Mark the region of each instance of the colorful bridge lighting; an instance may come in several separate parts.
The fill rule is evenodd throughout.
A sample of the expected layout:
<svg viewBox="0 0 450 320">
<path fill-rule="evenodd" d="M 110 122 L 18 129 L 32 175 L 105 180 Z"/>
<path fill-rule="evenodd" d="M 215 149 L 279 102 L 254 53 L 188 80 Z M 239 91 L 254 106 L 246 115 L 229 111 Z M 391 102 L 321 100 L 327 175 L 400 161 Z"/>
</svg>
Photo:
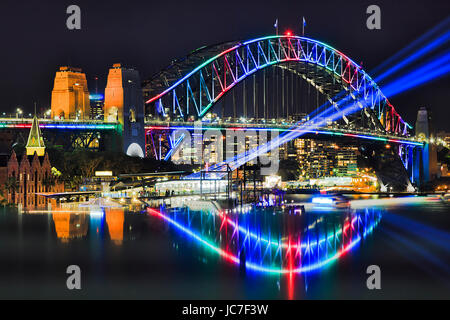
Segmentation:
<svg viewBox="0 0 450 320">
<path fill-rule="evenodd" d="M 72 123 L 40 123 L 39 126 L 42 129 L 58 129 L 65 130 L 63 129 L 70 130 L 119 130 L 119 126 L 115 124 L 90 124 L 78 123 L 74 122 Z M 0 128 L 13 129 L 27 129 L 31 128 L 32 123 L 20 123 L 0 122 Z"/>
<path fill-rule="evenodd" d="M 278 140 L 217 165 L 213 169 L 218 170 L 226 164 L 233 163 L 233 168 L 237 167 L 261 154 L 266 153 L 272 149 L 301 135 L 312 131 L 324 133 L 326 130 L 319 130 L 320 126 L 313 122 L 327 115 L 327 121 L 339 119 L 362 109 L 369 108 L 375 111 L 377 117 L 374 121 L 384 126 L 386 133 L 394 133 L 400 136 L 406 135 L 411 126 L 402 119 L 370 76 L 365 73 L 360 66 L 341 52 L 319 41 L 303 37 L 286 36 L 270 36 L 237 43 L 209 59 L 166 89 L 147 101 L 148 103 L 157 102 L 161 105 L 164 97 L 169 96 L 174 106 L 168 110 L 178 111 L 184 115 L 195 107 L 197 117 L 201 118 L 224 94 L 245 78 L 261 69 L 271 65 L 294 61 L 314 64 L 326 69 L 340 77 L 342 81 L 351 87 L 350 94 L 342 92 L 343 97 L 338 101 L 330 101 L 330 106 L 306 123 L 293 128 L 287 133 L 278 137 Z M 413 146 L 423 146 L 419 142 L 388 138 L 368 134 L 334 133 L 338 135 L 394 143 L 404 143 Z M 195 100 L 190 82 L 191 77 L 199 77 L 199 86 L 196 90 L 206 93 L 207 100 Z M 188 93 L 185 103 L 186 110 L 182 108 L 176 90 L 186 89 Z M 224 78 L 218 72 L 215 64 L 223 62 L 225 73 Z M 206 79 L 202 71 L 206 67 L 211 68 L 211 79 Z M 230 60 L 234 58 L 234 68 L 230 64 Z M 208 87 L 205 83 L 212 83 L 212 87 Z M 241 52 L 247 52 L 244 57 Z"/>
<path fill-rule="evenodd" d="M 360 104 L 365 104 L 367 100 L 367 97 L 358 102 L 352 101 L 347 96 L 339 101 L 339 108 L 336 112 L 333 107 L 330 107 L 305 123 L 303 123 L 295 127 L 291 131 L 281 135 L 269 142 L 252 150 L 243 153 L 216 165 L 212 167 L 212 170 L 217 171 L 223 170 L 224 166 L 228 165 L 233 169 L 239 167 L 245 163 L 254 159 L 261 155 L 266 153 L 293 139 L 297 138 L 306 133 L 312 130 L 316 130 L 326 124 L 326 121 L 333 121 L 341 118 L 345 115 L 351 114 L 360 109 Z M 349 136 L 364 138 L 370 138 L 366 135 L 355 135 L 349 134 Z M 400 139 L 388 139 L 383 142 L 396 142 L 401 141 Z M 194 173 L 186 178 L 196 178 L 198 174 Z M 383 138 L 379 137 L 375 137 L 374 139 L 383 141 Z M 424 145 L 421 143 L 416 143 L 417 146 Z"/>
<path fill-rule="evenodd" d="M 380 221 L 381 215 L 377 213 L 365 213 L 354 215 L 340 227 L 334 231 L 330 231 L 324 236 L 318 236 L 314 233 L 308 234 L 308 230 L 315 228 L 318 222 L 311 224 L 301 236 L 288 235 L 282 239 L 288 240 L 272 239 L 261 234 L 261 230 L 250 231 L 256 227 L 245 223 L 239 224 L 236 219 L 232 219 L 225 215 L 208 214 L 203 217 L 201 212 L 184 213 L 164 213 L 156 209 L 148 208 L 147 210 L 150 215 L 160 218 L 182 234 L 194 240 L 199 244 L 224 258 L 228 262 L 239 265 L 245 262 L 246 269 L 269 274 L 285 274 L 313 272 L 330 265 L 359 244 L 361 240 L 373 231 Z M 195 217 L 213 227 L 207 232 L 196 231 L 193 220 Z M 228 233 L 230 244 L 217 243 L 219 234 L 226 238 Z M 229 225 L 231 229 L 226 231 L 225 224 Z M 182 223 L 183 218 L 189 219 L 186 223 Z M 245 260 L 240 256 L 245 251 Z M 209 222 L 205 222 L 206 218 L 209 217 Z M 204 226 L 197 229 L 207 228 Z M 232 243 L 237 244 L 234 248 Z"/>
<path fill-rule="evenodd" d="M 149 81 L 147 87 L 150 97 L 147 101 L 148 105 L 154 103 L 157 111 L 164 112 L 164 106 L 167 107 L 173 117 L 193 115 L 198 119 L 203 117 L 214 104 L 218 102 L 225 93 L 229 91 L 246 78 L 264 68 L 288 62 L 295 62 L 314 65 L 326 71 L 341 81 L 343 87 L 364 97 L 368 108 L 372 108 L 379 117 L 389 119 L 386 123 L 386 131 L 403 134 L 408 127 L 373 80 L 361 67 L 340 51 L 322 42 L 304 37 L 281 35 L 263 37 L 243 42 L 236 42 L 228 45 L 218 46 L 222 51 L 208 49 L 211 57 L 203 63 L 194 67 L 193 65 L 186 65 L 182 70 L 191 69 L 178 80 L 166 85 L 157 75 Z M 177 66 L 182 65 L 187 59 L 179 59 Z M 203 49 L 200 49 L 190 55 L 201 54 Z M 169 67 L 166 72 L 174 72 Z M 353 98 L 359 100 L 358 96 Z"/>
<path fill-rule="evenodd" d="M 369 140 L 385 142 L 389 142 L 408 145 L 415 146 L 423 146 L 423 143 L 421 142 L 410 140 L 389 138 L 377 135 L 365 134 L 355 134 L 342 132 L 331 130 L 321 129 L 311 130 L 301 129 L 301 126 L 297 127 L 289 128 L 273 128 L 267 127 L 263 128 L 251 127 L 222 127 L 210 126 L 206 127 L 184 126 L 149 126 L 145 128 L 147 131 L 156 130 L 185 130 L 189 131 L 202 130 L 202 131 L 209 130 L 229 130 L 244 131 L 248 130 L 261 131 L 292 132 L 298 132 L 314 134 L 349 137 Z M 175 145 L 178 145 L 182 142 L 178 139 Z"/>
<path fill-rule="evenodd" d="M 266 153 L 293 139 L 297 138 L 311 130 L 316 130 L 325 124 L 329 119 L 334 120 L 342 117 L 343 114 L 348 114 L 353 112 L 359 108 L 358 104 L 350 103 L 342 110 L 337 111 L 330 107 L 314 118 L 305 123 L 293 128 L 293 130 L 277 137 L 269 142 L 250 151 L 242 153 L 213 166 L 210 170 L 217 171 L 224 171 L 223 176 L 227 174 L 223 169 L 227 164 L 233 170 L 239 167 L 245 163 L 254 159 L 261 155 Z M 193 173 L 187 177 L 187 179 L 198 178 L 199 173 Z M 327 113 L 327 119 L 326 121 L 323 117 Z M 328 114 L 330 111 L 334 111 L 332 115 Z"/>
</svg>

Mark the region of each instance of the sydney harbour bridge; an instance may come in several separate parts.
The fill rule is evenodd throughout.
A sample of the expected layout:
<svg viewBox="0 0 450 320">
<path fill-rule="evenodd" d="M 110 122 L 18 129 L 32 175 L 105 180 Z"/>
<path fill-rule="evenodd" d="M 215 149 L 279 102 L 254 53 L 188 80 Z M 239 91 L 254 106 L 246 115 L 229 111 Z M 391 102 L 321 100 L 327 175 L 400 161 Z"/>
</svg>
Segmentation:
<svg viewBox="0 0 450 320">
<path fill-rule="evenodd" d="M 220 130 L 255 130 L 259 132 L 277 132 L 269 142 L 259 147 L 215 164 L 211 169 L 219 171 L 226 167 L 233 170 L 253 159 L 297 138 L 308 138 L 345 141 L 358 146 L 361 153 L 374 168 L 381 184 L 390 186 L 397 191 L 413 191 L 411 183 L 420 184 L 423 158 L 428 145 L 411 135 L 412 126 L 405 122 L 371 76 L 366 73 L 362 67 L 342 52 L 317 40 L 291 35 L 276 35 L 245 41 L 227 42 L 200 48 L 179 59 L 173 60 L 171 64 L 144 82 L 142 88 L 145 105 L 145 130 L 138 135 L 145 135 L 145 156 L 168 161 L 183 142 L 184 135 L 174 138 L 174 131 L 193 132 L 200 127 L 200 132 L 210 129 Z M 97 121 L 80 121 L 70 120 L 58 121 L 41 119 L 40 125 L 44 135 L 48 132 L 52 139 L 62 139 L 70 148 L 86 148 L 93 145 L 101 149 L 109 149 L 117 145 L 117 141 L 133 141 L 133 136 L 121 129 L 124 122 L 131 121 L 125 112 L 122 120 L 116 123 Z M 1 121 L 0 129 L 27 129 L 32 123 L 16 119 Z M 393 147 L 386 148 L 386 143 Z"/>
</svg>

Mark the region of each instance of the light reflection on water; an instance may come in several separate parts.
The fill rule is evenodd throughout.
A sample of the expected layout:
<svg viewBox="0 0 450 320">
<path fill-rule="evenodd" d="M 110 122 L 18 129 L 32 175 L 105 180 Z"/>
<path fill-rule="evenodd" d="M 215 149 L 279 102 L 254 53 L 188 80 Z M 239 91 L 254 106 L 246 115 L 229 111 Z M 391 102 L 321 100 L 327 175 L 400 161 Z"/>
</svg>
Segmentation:
<svg viewBox="0 0 450 320">
<path fill-rule="evenodd" d="M 381 213 L 379 209 L 367 209 L 359 211 L 344 211 L 336 213 L 318 214 L 302 214 L 295 210 L 290 210 L 274 208 L 253 208 L 244 214 L 230 211 L 216 214 L 210 211 L 192 211 L 188 207 L 163 210 L 148 209 L 149 214 L 162 219 L 175 230 L 174 236 L 185 237 L 184 241 L 194 240 L 197 244 L 208 248 L 211 252 L 219 255 L 226 260 L 237 265 L 242 269 L 271 274 L 280 274 L 301 273 L 318 271 L 336 260 L 354 247 L 377 226 L 381 218 Z"/>
<path fill-rule="evenodd" d="M 148 213 L 166 224 L 175 247 L 186 250 L 199 257 L 206 257 L 205 261 L 209 261 L 208 257 L 212 255 L 220 256 L 225 264 L 233 264 L 242 274 L 275 277 L 280 290 L 280 282 L 284 283 L 286 299 L 295 299 L 296 286 L 302 281 L 302 290 L 307 290 L 308 282 L 308 274 L 317 274 L 337 261 L 343 256 L 361 243 L 363 239 L 370 235 L 382 218 L 381 209 L 343 210 L 312 213 L 305 213 L 293 207 L 289 208 L 272 207 L 264 208 L 253 207 L 242 210 L 226 210 L 221 212 L 203 211 L 192 211 L 188 207 L 167 209 L 163 208 L 158 209 L 148 208 Z"/>
<path fill-rule="evenodd" d="M 65 268 L 71 264 L 80 264 L 84 277 L 84 295 L 100 297 L 126 297 L 162 299 L 249 298 L 255 299 L 292 298 L 371 298 L 374 293 L 367 290 L 365 283 L 367 276 L 365 268 L 371 264 L 381 265 L 383 275 L 383 289 L 377 297 L 448 297 L 450 281 L 449 258 L 449 231 L 448 206 L 430 198 L 369 200 L 371 205 L 361 199 L 352 211 L 329 211 L 283 212 L 279 209 L 253 209 L 246 213 L 193 211 L 186 208 L 158 209 L 151 213 L 113 208 L 89 211 L 52 208 L 51 212 L 30 212 L 21 214 L 10 208 L 0 209 L 0 297 L 37 298 L 73 297 L 65 288 Z M 412 290 L 404 290 L 406 282 Z"/>
<path fill-rule="evenodd" d="M 71 239 L 81 239 L 87 236 L 89 230 L 91 236 L 100 239 L 104 237 L 103 233 L 105 232 L 104 228 L 106 223 L 110 239 L 117 244 L 121 244 L 123 240 L 123 231 L 125 211 L 121 208 L 108 208 L 100 210 L 96 210 L 83 212 L 67 212 L 67 210 L 59 208 L 54 208 L 51 212 L 51 216 L 53 220 L 57 238 L 67 242 Z"/>
</svg>

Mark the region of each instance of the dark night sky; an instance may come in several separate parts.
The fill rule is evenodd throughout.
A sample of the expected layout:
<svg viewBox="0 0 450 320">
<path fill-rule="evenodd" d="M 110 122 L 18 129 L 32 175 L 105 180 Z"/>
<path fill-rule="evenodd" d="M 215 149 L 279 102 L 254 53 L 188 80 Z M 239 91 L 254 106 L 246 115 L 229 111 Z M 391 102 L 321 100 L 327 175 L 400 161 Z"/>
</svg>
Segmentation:
<svg viewBox="0 0 450 320">
<path fill-rule="evenodd" d="M 305 35 L 329 44 L 342 51 L 358 63 L 362 61 L 364 69 L 369 71 L 438 23 L 450 15 L 450 0 L 376 1 L 331 1 L 327 0 L 301 1 L 247 1 L 243 0 L 213 1 L 168 1 L 138 0 L 40 1 L 2 0 L 0 4 L 0 38 L 2 43 L 0 54 L 2 64 L 0 82 L 1 112 L 12 112 L 19 104 L 31 113 L 33 109 L 33 101 L 37 101 L 40 107 L 49 108 L 53 77 L 59 66 L 69 64 L 82 68 L 87 74 L 90 91 L 94 91 L 94 76 L 99 76 L 99 89 L 105 87 L 108 68 L 116 61 L 138 69 L 144 79 L 168 64 L 171 59 L 182 56 L 200 46 L 231 40 L 246 39 L 274 33 L 273 24 L 277 16 L 280 23 L 280 32 L 290 29 L 299 32 L 301 17 L 305 16 L 308 24 Z M 449 131 L 450 105 L 450 76 L 436 81 L 394 97 L 390 100 L 408 122 L 414 123 L 418 106 L 426 106 L 432 109 L 437 129 Z M 72 4 L 80 5 L 82 12 L 82 31 L 69 31 L 66 27 L 66 8 Z M 366 28 L 366 7 L 371 4 L 379 4 L 382 12 L 382 30 L 372 31 Z"/>
</svg>

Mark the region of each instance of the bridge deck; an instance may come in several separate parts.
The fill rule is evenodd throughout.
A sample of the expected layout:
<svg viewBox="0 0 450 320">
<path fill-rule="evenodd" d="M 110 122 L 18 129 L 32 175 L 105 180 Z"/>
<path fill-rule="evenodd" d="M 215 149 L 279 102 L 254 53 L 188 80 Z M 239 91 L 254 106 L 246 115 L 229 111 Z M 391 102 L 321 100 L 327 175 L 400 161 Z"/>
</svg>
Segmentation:
<svg viewBox="0 0 450 320">
<path fill-rule="evenodd" d="M 267 131 L 290 132 L 294 131 L 303 132 L 316 135 L 323 135 L 340 136 L 373 140 L 388 142 L 414 145 L 422 147 L 423 143 L 414 137 L 404 137 L 399 135 L 387 134 L 383 132 L 371 130 L 355 130 L 334 126 L 329 126 L 315 130 L 303 130 L 295 125 L 297 123 L 283 123 L 279 124 L 271 122 L 263 123 L 229 123 L 225 122 L 213 123 L 200 122 L 196 123 L 190 122 L 171 122 L 154 121 L 150 122 L 146 122 L 145 128 L 147 131 L 154 130 L 169 130 L 184 129 L 189 131 L 200 130 L 246 130 Z"/>
</svg>

